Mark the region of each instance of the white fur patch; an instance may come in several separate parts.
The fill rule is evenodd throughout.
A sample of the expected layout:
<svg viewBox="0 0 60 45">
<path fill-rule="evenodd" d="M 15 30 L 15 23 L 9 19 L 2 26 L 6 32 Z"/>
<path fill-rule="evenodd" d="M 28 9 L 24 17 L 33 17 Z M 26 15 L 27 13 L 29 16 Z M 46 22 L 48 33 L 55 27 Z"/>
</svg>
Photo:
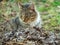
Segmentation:
<svg viewBox="0 0 60 45">
<path fill-rule="evenodd" d="M 37 12 L 37 17 L 35 21 L 34 21 L 29 25 L 33 27 L 34 26 L 41 27 L 42 22 L 41 17 L 41 16 L 37 10 L 35 8 L 36 14 Z"/>
</svg>

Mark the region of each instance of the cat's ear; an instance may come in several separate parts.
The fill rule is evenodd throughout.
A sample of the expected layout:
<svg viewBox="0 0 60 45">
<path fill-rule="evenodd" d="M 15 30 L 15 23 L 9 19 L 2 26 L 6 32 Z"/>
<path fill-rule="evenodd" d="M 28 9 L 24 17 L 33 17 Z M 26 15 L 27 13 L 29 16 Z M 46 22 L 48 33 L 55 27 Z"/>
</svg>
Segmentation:
<svg viewBox="0 0 60 45">
<path fill-rule="evenodd" d="M 23 6 L 23 4 L 22 3 L 18 3 L 19 8 L 22 8 Z"/>
<path fill-rule="evenodd" d="M 33 3 L 30 5 L 30 9 L 34 10 L 35 9 L 35 5 Z"/>
</svg>

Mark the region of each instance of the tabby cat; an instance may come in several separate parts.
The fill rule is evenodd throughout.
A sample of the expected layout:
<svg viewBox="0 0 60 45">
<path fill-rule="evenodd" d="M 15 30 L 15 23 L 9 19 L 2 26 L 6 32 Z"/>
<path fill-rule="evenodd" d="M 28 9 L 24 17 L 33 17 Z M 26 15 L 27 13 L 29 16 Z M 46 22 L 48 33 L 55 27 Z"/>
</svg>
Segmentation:
<svg viewBox="0 0 60 45">
<path fill-rule="evenodd" d="M 41 17 L 34 4 L 30 3 L 26 3 L 28 4 L 20 4 L 21 11 L 20 14 L 19 19 L 20 17 L 20 22 L 24 23 L 21 25 L 25 26 L 23 25 L 28 25 L 32 27 L 37 26 L 37 27 L 41 27 L 42 21 L 41 22 Z"/>
</svg>

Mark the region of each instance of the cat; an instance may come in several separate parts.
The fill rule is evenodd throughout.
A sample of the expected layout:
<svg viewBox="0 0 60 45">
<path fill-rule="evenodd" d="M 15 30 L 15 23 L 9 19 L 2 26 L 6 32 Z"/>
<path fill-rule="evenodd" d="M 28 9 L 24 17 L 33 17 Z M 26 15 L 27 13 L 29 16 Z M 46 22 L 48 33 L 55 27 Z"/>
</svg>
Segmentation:
<svg viewBox="0 0 60 45">
<path fill-rule="evenodd" d="M 41 28 L 42 26 L 42 21 L 41 16 L 37 10 L 35 5 L 31 3 L 26 3 L 28 4 L 20 4 L 20 9 L 21 7 L 20 13 L 20 17 L 19 15 L 20 22 L 24 23 L 20 25 L 23 25 L 21 26 L 29 25 L 30 27 L 34 27 L 35 26 Z"/>
</svg>

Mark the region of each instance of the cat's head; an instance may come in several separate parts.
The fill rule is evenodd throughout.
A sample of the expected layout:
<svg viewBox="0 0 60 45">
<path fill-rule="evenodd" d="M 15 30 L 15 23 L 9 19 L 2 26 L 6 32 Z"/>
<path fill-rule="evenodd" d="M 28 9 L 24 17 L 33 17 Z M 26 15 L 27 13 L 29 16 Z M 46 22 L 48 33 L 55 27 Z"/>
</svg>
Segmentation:
<svg viewBox="0 0 60 45">
<path fill-rule="evenodd" d="M 33 11 L 31 12 L 35 11 L 35 5 L 32 3 L 28 3 L 24 4 L 20 4 L 21 9 L 27 11 L 25 10 Z"/>
<path fill-rule="evenodd" d="M 21 8 L 20 17 L 24 22 L 29 23 L 35 20 L 37 14 L 36 13 L 34 4 L 30 3 L 26 3 L 28 4 L 20 4 L 20 10 Z"/>
</svg>

